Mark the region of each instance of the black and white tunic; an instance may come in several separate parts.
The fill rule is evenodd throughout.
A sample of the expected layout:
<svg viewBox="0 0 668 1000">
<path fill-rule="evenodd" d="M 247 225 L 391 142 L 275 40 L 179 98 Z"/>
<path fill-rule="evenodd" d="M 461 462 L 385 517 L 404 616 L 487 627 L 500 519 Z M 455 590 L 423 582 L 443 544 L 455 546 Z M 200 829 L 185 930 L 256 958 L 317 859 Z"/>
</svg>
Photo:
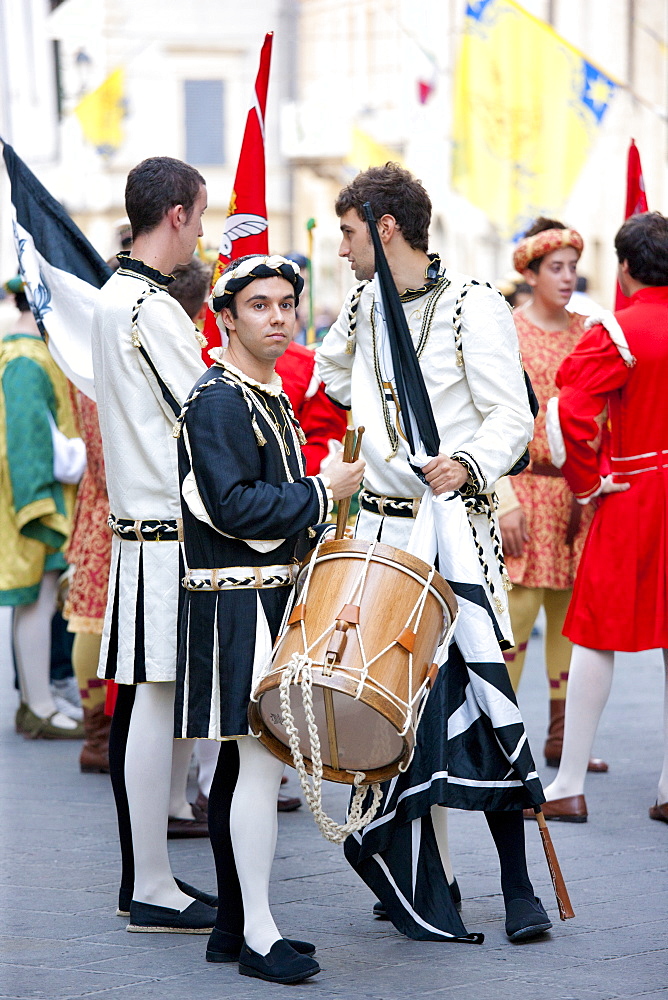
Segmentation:
<svg viewBox="0 0 668 1000">
<path fill-rule="evenodd" d="M 256 382 L 232 366 L 216 364 L 198 380 L 184 409 L 178 448 L 183 514 L 184 547 L 187 566 L 177 674 L 176 736 L 224 739 L 248 734 L 247 712 L 252 682 L 266 664 L 291 592 L 292 569 L 299 545 L 307 541 L 308 529 L 325 519 L 329 504 L 328 491 L 322 477 L 305 477 L 298 427 L 277 375 L 270 385 Z"/>
</svg>

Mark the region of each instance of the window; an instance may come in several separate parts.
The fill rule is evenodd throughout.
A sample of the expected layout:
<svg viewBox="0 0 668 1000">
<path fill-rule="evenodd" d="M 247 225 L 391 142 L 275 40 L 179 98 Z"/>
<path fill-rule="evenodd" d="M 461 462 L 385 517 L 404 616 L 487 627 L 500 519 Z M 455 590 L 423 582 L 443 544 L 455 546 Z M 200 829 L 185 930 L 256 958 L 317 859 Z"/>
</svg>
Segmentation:
<svg viewBox="0 0 668 1000">
<path fill-rule="evenodd" d="M 186 161 L 195 165 L 221 165 L 225 163 L 224 136 L 224 110 L 223 106 L 224 90 L 223 80 L 185 80 L 184 84 L 185 92 L 185 117 Z"/>
</svg>

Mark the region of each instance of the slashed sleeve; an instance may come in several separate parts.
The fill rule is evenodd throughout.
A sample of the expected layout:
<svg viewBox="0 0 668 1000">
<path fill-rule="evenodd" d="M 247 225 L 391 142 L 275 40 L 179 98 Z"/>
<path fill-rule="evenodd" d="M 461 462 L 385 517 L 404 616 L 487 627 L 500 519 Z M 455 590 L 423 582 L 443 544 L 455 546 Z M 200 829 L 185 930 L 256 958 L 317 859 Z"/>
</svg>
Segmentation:
<svg viewBox="0 0 668 1000">
<path fill-rule="evenodd" d="M 523 454 L 533 434 L 533 419 L 528 402 L 516 331 L 509 309 L 501 296 L 484 286 L 477 286 L 468 292 L 463 309 L 462 344 L 465 372 L 473 402 L 483 421 L 469 441 L 460 446 L 451 457 L 462 460 L 468 467 L 475 486 L 481 492 L 488 492 Z"/>
<path fill-rule="evenodd" d="M 205 369 L 194 326 L 178 302 L 166 292 L 158 292 L 149 296 L 140 306 L 136 325 L 140 344 L 138 348 L 140 364 L 154 393 L 170 422 L 175 419 L 194 384 Z"/>
<path fill-rule="evenodd" d="M 601 481 L 598 460 L 600 437 L 609 395 L 624 385 L 633 369 L 625 363 L 606 329 L 597 324 L 583 336 L 576 348 L 562 363 L 557 374 L 556 383 L 559 389 L 558 408 L 551 401 L 548 405 L 548 435 L 555 464 L 559 464 L 572 491 L 578 499 L 586 499 L 598 491 Z"/>
<path fill-rule="evenodd" d="M 214 527 L 227 535 L 244 540 L 270 540 L 290 537 L 320 521 L 325 486 L 318 477 L 304 477 L 292 483 L 286 481 L 276 485 L 263 481 L 262 474 L 261 447 L 272 447 L 271 441 L 263 446 L 257 444 L 247 404 L 240 391 L 228 385 L 216 385 L 203 392 L 190 406 L 185 422 L 192 467 L 199 494 Z"/>
<path fill-rule="evenodd" d="M 337 319 L 328 332 L 316 352 L 316 369 L 319 379 L 324 383 L 327 396 L 346 409 L 351 407 L 351 376 L 354 359 L 355 341 L 354 334 L 357 310 L 360 306 L 366 283 L 354 287 L 347 297 Z"/>
</svg>

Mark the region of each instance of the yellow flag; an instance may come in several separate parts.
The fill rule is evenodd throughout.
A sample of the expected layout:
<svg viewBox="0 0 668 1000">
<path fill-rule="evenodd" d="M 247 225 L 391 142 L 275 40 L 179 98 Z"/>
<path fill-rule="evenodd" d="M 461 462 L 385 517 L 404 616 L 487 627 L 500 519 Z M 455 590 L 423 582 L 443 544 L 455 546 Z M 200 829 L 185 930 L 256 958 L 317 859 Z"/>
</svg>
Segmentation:
<svg viewBox="0 0 668 1000">
<path fill-rule="evenodd" d="M 513 0 L 479 0 L 468 4 L 455 81 L 453 187 L 485 212 L 506 239 L 519 235 L 537 215 L 559 213 L 586 159 L 589 149 L 618 85 L 544 22 L 530 15 Z"/>
<path fill-rule="evenodd" d="M 351 134 L 350 148 L 346 160 L 348 164 L 359 170 L 365 170 L 370 167 L 383 165 L 389 161 L 397 162 L 404 166 L 403 158 L 394 150 L 378 142 L 357 126 L 353 126 Z"/>
<path fill-rule="evenodd" d="M 126 113 L 124 93 L 124 70 L 120 68 L 113 71 L 98 88 L 85 96 L 75 108 L 75 113 L 81 125 L 86 140 L 94 146 L 101 155 L 109 155 L 120 147 L 124 137 L 122 123 Z"/>
</svg>

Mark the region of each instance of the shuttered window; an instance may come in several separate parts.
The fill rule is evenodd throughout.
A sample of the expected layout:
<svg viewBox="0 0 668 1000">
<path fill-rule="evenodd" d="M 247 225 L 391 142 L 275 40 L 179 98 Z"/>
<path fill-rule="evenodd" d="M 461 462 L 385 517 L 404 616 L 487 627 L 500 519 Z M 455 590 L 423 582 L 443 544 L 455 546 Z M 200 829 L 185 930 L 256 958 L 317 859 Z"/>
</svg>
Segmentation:
<svg viewBox="0 0 668 1000">
<path fill-rule="evenodd" d="M 186 142 L 185 161 L 195 165 L 222 165 L 225 161 L 224 136 L 224 84 L 222 80 L 185 80 L 184 84 L 185 92 L 185 136 Z"/>
</svg>

